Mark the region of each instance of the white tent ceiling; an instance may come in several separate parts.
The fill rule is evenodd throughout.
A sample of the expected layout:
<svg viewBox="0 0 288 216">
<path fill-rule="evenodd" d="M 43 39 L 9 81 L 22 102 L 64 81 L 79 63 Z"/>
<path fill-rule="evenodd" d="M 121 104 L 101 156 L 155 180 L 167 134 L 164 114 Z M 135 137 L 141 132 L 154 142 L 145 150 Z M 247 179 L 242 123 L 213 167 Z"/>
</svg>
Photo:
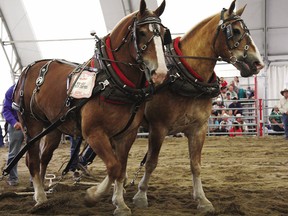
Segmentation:
<svg viewBox="0 0 288 216">
<path fill-rule="evenodd" d="M 66 60 L 82 62 L 93 54 L 93 39 L 88 35 L 91 29 L 96 29 L 97 33 L 102 36 L 111 29 L 122 17 L 131 12 L 138 9 L 140 0 L 100 0 L 96 1 L 86 0 L 81 3 L 70 0 L 50 0 L 49 2 L 28 0 L 0 0 L 0 8 L 6 21 L 11 38 L 1 35 L 1 42 L 2 46 L 7 47 L 10 40 L 10 45 L 15 47 L 14 59 L 19 56 L 19 62 L 21 66 L 25 66 L 35 60 L 42 58 L 66 58 L 65 56 L 72 53 L 68 48 L 75 50 L 73 57 Z M 288 35 L 288 15 L 285 10 L 288 6 L 288 0 L 249 0 L 237 0 L 237 7 L 248 4 L 243 16 L 261 53 L 268 60 L 283 59 L 288 60 L 288 43 L 284 43 Z M 173 34 L 183 33 L 208 16 L 220 11 L 223 7 L 228 8 L 231 1 L 227 0 L 219 1 L 204 0 L 202 1 L 166 0 L 166 8 L 162 17 L 163 23 L 168 26 Z M 68 43 L 64 42 L 52 43 L 39 43 L 39 40 L 46 39 L 50 39 L 57 40 L 58 33 L 66 33 L 64 39 L 71 38 L 74 32 L 78 32 L 76 38 L 81 40 L 72 40 Z M 149 8 L 155 9 L 162 0 L 146 0 Z M 42 21 L 43 25 L 33 26 L 37 21 Z M 53 22 L 53 18 L 60 14 L 58 20 Z M 15 68 L 11 67 L 11 71 L 15 74 Z M 89 30 L 83 27 L 87 23 Z M 58 36 L 58 39 L 63 39 L 64 36 Z M 38 12 L 32 14 L 32 10 Z M 46 54 L 50 50 L 50 55 Z M 23 42 L 26 40 L 31 42 Z M 84 49 L 86 45 L 89 47 Z"/>
</svg>

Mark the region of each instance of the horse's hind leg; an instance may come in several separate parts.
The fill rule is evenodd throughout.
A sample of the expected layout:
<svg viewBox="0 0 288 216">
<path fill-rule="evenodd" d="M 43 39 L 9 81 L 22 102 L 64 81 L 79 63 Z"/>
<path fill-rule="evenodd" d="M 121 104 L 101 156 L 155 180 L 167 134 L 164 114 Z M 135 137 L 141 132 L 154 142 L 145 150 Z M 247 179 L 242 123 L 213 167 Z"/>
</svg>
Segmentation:
<svg viewBox="0 0 288 216">
<path fill-rule="evenodd" d="M 203 128 L 194 133 L 194 135 L 193 135 L 189 133 L 187 134 L 185 133 L 188 139 L 189 148 L 190 164 L 193 180 L 193 193 L 194 201 L 195 199 L 198 203 L 198 207 L 197 207 L 200 211 L 209 212 L 213 212 L 214 208 L 211 202 L 206 198 L 202 185 L 201 176 L 200 178 L 201 168 L 201 154 L 206 135 L 207 128 L 205 127 L 201 127 Z"/>
<path fill-rule="evenodd" d="M 41 146 L 41 178 L 44 185 L 44 180 L 46 173 L 47 167 L 53 155 L 54 150 L 58 147 L 60 142 L 62 133 L 57 129 L 53 130 L 53 131 L 46 135 L 44 144 L 45 145 Z"/>
<path fill-rule="evenodd" d="M 166 134 L 167 134 L 167 132 L 164 127 L 160 127 L 154 128 L 150 125 L 149 139 L 149 143 L 147 156 L 144 175 L 138 185 L 138 190 L 137 194 L 133 197 L 133 204 L 139 208 L 144 208 L 148 207 L 148 201 L 147 196 L 148 184 L 152 173 L 155 169 L 157 165 L 158 161 L 159 153 Z"/>
<path fill-rule="evenodd" d="M 40 151 L 39 146 L 40 140 L 31 145 L 31 146 L 28 150 L 26 156 L 26 164 L 29 169 L 31 177 L 33 182 L 34 192 L 34 198 L 36 202 L 36 205 L 40 204 L 48 200 L 47 199 L 44 189 L 42 179 L 40 176 Z M 42 132 L 43 128 L 43 125 L 39 122 L 30 118 L 31 119 L 27 120 L 26 124 L 28 131 L 27 131 L 29 135 L 33 138 L 34 137 L 38 134 Z"/>
</svg>

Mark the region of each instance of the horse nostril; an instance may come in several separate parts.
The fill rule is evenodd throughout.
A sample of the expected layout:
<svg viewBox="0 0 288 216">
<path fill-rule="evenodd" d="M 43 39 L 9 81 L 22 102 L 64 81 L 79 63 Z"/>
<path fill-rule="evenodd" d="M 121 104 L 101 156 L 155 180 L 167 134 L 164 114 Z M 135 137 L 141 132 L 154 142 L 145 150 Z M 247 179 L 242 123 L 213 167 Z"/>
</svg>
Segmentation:
<svg viewBox="0 0 288 216">
<path fill-rule="evenodd" d="M 264 68 L 264 64 L 259 61 L 255 61 L 253 64 L 257 70 L 258 71 L 259 71 Z"/>
</svg>

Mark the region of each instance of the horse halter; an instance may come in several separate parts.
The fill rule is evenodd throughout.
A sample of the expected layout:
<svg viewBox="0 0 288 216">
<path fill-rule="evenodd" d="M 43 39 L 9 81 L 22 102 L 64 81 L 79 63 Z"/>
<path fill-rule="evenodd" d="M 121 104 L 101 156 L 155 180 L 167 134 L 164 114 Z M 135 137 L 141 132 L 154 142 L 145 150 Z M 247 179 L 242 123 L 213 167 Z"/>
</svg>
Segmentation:
<svg viewBox="0 0 288 216">
<path fill-rule="evenodd" d="M 251 43 L 250 33 L 248 28 L 240 16 L 235 15 L 226 19 L 224 19 L 224 13 L 228 10 L 224 8 L 223 8 L 221 12 L 221 15 L 218 27 L 217 28 L 217 32 L 214 39 L 213 46 L 214 51 L 215 49 L 215 44 L 221 29 L 224 34 L 226 40 L 226 44 L 231 55 L 228 61 L 228 63 L 234 64 L 242 62 L 233 55 L 232 51 L 238 47 L 243 39 L 246 38 L 246 45 L 244 46 L 243 55 L 243 59 L 247 58 L 247 53 Z M 243 27 L 244 32 L 243 33 L 236 42 L 234 39 L 235 39 L 233 30 L 232 25 L 237 22 L 240 22 Z"/>
<path fill-rule="evenodd" d="M 149 44 L 150 44 L 154 37 L 161 37 L 160 30 L 158 25 L 161 25 L 165 30 L 164 34 L 164 38 L 161 38 L 163 45 L 166 45 L 172 42 L 172 38 L 169 29 L 166 27 L 161 23 L 161 19 L 157 17 L 148 17 L 141 20 L 134 19 L 132 34 L 131 40 L 134 40 L 134 45 L 136 52 L 136 61 L 139 63 L 143 63 L 143 59 L 142 55 L 143 53 L 147 48 Z M 146 25 L 147 24 L 152 24 L 153 32 L 153 34 L 146 43 L 139 48 L 138 44 L 137 31 L 137 27 L 142 25 Z"/>
</svg>

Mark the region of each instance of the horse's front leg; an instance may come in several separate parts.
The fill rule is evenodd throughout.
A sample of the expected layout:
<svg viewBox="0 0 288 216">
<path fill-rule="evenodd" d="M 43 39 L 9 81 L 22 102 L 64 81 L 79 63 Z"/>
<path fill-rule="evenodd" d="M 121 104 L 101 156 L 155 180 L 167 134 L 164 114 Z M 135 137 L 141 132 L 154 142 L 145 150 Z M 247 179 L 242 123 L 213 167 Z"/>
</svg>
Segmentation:
<svg viewBox="0 0 288 216">
<path fill-rule="evenodd" d="M 138 191 L 133 198 L 133 202 L 136 207 L 140 208 L 144 208 L 148 207 L 148 204 L 147 193 L 149 181 L 152 173 L 155 169 L 157 165 L 158 161 L 159 153 L 166 134 L 167 134 L 167 131 L 162 127 L 152 128 L 150 125 L 149 138 L 149 143 L 146 162 L 144 175 L 138 185 Z"/>
<path fill-rule="evenodd" d="M 131 210 L 129 208 L 125 203 L 123 195 L 124 191 L 124 182 L 125 184 L 127 174 L 126 173 L 126 169 L 129 151 L 136 138 L 137 133 L 137 129 L 133 129 L 135 130 L 131 131 L 122 138 L 115 143 L 115 153 L 121 164 L 121 173 L 119 177 L 115 181 L 114 191 L 112 199 L 113 204 L 117 207 L 116 208 L 114 212 L 114 215 L 129 215 L 131 214 Z"/>
<path fill-rule="evenodd" d="M 92 134 L 85 137 L 85 138 L 87 142 L 93 150 L 103 161 L 106 166 L 107 170 L 107 175 L 103 181 L 97 186 L 90 187 L 87 191 L 86 193 L 85 200 L 87 205 L 92 206 L 97 202 L 98 202 L 101 197 L 107 193 L 108 193 L 114 180 L 118 177 L 120 168 L 121 168 L 117 159 L 114 154 L 111 144 L 108 137 L 104 132 L 100 131 L 94 131 L 90 133 Z"/>
<path fill-rule="evenodd" d="M 200 211 L 209 212 L 213 212 L 214 208 L 211 202 L 206 198 L 202 185 L 201 176 L 200 178 L 201 168 L 201 155 L 206 135 L 207 128 L 205 126 L 199 130 L 194 132 L 194 135 L 193 135 L 189 133 L 185 133 L 188 139 L 189 150 L 190 162 L 190 166 L 192 174 L 193 180 L 193 198 L 198 202 L 198 206 L 197 207 Z M 193 130 L 188 130 L 191 131 Z"/>
<path fill-rule="evenodd" d="M 124 187 L 123 185 L 126 173 L 126 167 L 127 159 L 123 161 L 123 155 L 119 154 L 116 147 L 115 151 L 118 157 L 117 158 L 115 154 L 111 144 L 107 135 L 102 131 L 94 131 L 92 135 L 88 136 L 87 141 L 97 155 L 102 159 L 106 166 L 108 175 L 105 178 L 98 186 L 91 187 L 87 191 L 85 199 L 86 203 L 90 206 L 94 205 L 102 196 L 110 191 L 111 186 L 113 182 L 115 182 L 114 191 L 112 201 L 116 208 L 113 215 L 119 215 L 123 216 L 127 215 L 131 215 L 131 211 L 125 203 L 124 201 L 123 194 Z M 121 142 L 114 145 L 124 146 L 125 142 Z M 126 157 L 129 155 L 126 153 Z"/>
</svg>

